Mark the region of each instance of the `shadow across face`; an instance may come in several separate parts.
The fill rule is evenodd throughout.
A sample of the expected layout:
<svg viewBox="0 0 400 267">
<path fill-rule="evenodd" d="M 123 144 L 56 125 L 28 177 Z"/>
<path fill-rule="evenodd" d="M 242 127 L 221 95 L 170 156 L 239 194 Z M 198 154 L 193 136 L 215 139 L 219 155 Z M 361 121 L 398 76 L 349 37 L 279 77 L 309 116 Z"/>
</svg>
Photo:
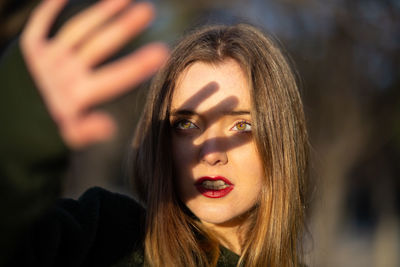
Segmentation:
<svg viewBox="0 0 400 267">
<path fill-rule="evenodd" d="M 170 112 L 171 148 L 173 157 L 174 175 L 174 183 L 180 199 L 199 219 L 211 222 L 225 222 L 244 213 L 254 207 L 260 190 L 263 173 L 263 169 L 252 135 L 252 124 L 250 91 L 246 77 L 237 63 L 232 60 L 217 66 L 204 63 L 195 63 L 182 75 L 173 93 Z"/>
</svg>

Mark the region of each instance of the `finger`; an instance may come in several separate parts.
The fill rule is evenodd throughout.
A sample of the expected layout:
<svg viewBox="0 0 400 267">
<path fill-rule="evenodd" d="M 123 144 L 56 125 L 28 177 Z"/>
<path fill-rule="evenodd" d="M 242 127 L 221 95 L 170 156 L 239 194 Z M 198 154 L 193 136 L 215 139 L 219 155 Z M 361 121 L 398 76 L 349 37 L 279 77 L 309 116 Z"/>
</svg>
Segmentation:
<svg viewBox="0 0 400 267">
<path fill-rule="evenodd" d="M 78 56 L 86 63 L 91 66 L 95 65 L 108 57 L 135 35 L 144 29 L 152 20 L 154 16 L 154 10 L 152 5 L 148 3 L 139 3 L 130 8 L 108 25 L 100 30 L 95 34 L 86 42 L 81 47 L 78 52 Z"/>
<path fill-rule="evenodd" d="M 77 45 L 85 38 L 89 36 L 91 32 L 104 23 L 130 3 L 130 0 L 109 0 L 107 1 L 101 1 L 98 3 L 81 12 L 77 15 L 68 21 L 61 29 L 57 35 L 55 39 L 58 42 L 63 44 L 63 46 L 69 47 L 73 47 Z"/>
<path fill-rule="evenodd" d="M 30 42 L 34 44 L 39 44 L 44 41 L 45 41 L 49 31 L 56 17 L 67 1 L 68 0 L 43 0 L 40 5 L 36 7 L 28 21 L 28 22 L 23 34 L 23 38 L 26 42 Z"/>
<path fill-rule="evenodd" d="M 121 94 L 146 79 L 157 71 L 165 61 L 169 54 L 168 48 L 163 43 L 153 43 L 146 46 L 126 57 L 118 61 L 102 67 L 94 72 L 88 84 L 84 85 L 85 90 L 78 91 L 82 106 L 87 106 L 108 100 L 111 98 Z"/>
<path fill-rule="evenodd" d="M 92 112 L 84 117 L 76 120 L 67 122 L 61 129 L 62 135 L 68 146 L 74 149 L 82 148 L 83 147 L 94 143 L 108 140 L 112 137 L 116 130 L 116 126 L 113 119 L 107 114 L 102 112 Z"/>
</svg>

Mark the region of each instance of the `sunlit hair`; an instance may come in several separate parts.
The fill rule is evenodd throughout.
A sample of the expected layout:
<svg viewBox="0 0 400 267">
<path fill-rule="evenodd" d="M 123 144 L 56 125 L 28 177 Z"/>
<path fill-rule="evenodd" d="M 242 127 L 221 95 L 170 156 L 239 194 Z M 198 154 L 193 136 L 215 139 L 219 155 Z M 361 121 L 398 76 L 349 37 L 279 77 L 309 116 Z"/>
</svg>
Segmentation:
<svg viewBox="0 0 400 267">
<path fill-rule="evenodd" d="M 252 212 L 250 226 L 241 245 L 240 266 L 299 266 L 302 256 L 301 242 L 304 218 L 304 182 L 306 175 L 308 155 L 308 143 L 302 104 L 294 75 L 286 58 L 277 44 L 269 36 L 252 26 L 240 24 L 233 26 L 210 26 L 202 28 L 184 37 L 173 51 L 169 60 L 153 81 L 142 118 L 138 126 L 133 145 L 134 149 L 133 163 L 134 187 L 140 199 L 147 208 L 145 243 L 145 256 L 147 264 L 151 266 L 215 266 L 219 255 L 219 246 L 216 236 L 188 212 L 180 201 L 174 186 L 173 167 L 171 148 L 171 128 L 169 120 L 170 112 L 171 96 L 179 76 L 187 67 L 195 62 L 218 64 L 229 58 L 236 60 L 247 75 L 251 90 L 253 137 L 263 164 L 265 174 L 259 203 Z"/>
</svg>

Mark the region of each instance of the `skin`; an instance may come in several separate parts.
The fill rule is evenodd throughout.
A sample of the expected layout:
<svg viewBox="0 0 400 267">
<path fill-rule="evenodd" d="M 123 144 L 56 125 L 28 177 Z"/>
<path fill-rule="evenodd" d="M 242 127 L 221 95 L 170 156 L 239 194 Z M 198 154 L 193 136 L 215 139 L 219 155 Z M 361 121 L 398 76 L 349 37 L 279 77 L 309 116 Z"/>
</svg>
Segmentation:
<svg viewBox="0 0 400 267">
<path fill-rule="evenodd" d="M 54 20 L 67 1 L 63 0 L 44 0 L 34 9 L 20 38 L 20 46 L 26 63 L 49 111 L 59 128 L 60 133 L 67 145 L 74 149 L 80 148 L 96 142 L 109 139 L 115 130 L 114 120 L 106 113 L 89 109 L 95 105 L 109 100 L 125 92 L 150 76 L 161 66 L 168 56 L 168 50 L 163 43 L 151 43 L 117 61 L 95 68 L 100 63 L 114 53 L 126 42 L 145 28 L 153 20 L 154 12 L 152 5 L 148 3 L 131 4 L 130 0 L 119 0 L 101 1 L 71 18 L 57 33 L 55 37 L 48 39 L 47 35 Z"/>
<path fill-rule="evenodd" d="M 245 74 L 237 62 L 232 59 L 227 59 L 222 63 L 213 65 L 201 62 L 197 62 L 189 66 L 180 76 L 172 97 L 170 122 L 173 127 L 172 143 L 174 167 L 176 174 L 176 184 L 179 196 L 189 209 L 207 226 L 214 230 L 221 238 L 221 243 L 237 253 L 241 252 L 240 246 L 241 230 L 246 226 L 249 212 L 256 204 L 261 191 L 263 172 L 262 164 L 252 137 L 251 128 L 251 109 L 250 90 Z M 213 177 L 220 176 L 228 178 L 234 185 L 234 189 L 227 195 L 221 198 L 208 198 L 199 193 L 194 184 L 200 178 L 205 176 Z M 206 90 L 214 92 L 206 97 L 196 97 Z"/>
</svg>

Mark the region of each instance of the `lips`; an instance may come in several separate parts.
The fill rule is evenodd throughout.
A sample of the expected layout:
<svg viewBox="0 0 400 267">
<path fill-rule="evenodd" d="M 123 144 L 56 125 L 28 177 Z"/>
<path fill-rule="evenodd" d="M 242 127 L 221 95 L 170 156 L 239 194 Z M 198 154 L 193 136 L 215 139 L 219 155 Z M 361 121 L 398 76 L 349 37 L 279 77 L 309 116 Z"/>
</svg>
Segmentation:
<svg viewBox="0 0 400 267">
<path fill-rule="evenodd" d="M 195 184 L 196 187 L 199 192 L 204 196 L 210 198 L 220 198 L 225 196 L 231 192 L 234 188 L 234 186 L 227 178 L 220 176 L 216 176 L 218 177 L 201 177 Z"/>
</svg>

